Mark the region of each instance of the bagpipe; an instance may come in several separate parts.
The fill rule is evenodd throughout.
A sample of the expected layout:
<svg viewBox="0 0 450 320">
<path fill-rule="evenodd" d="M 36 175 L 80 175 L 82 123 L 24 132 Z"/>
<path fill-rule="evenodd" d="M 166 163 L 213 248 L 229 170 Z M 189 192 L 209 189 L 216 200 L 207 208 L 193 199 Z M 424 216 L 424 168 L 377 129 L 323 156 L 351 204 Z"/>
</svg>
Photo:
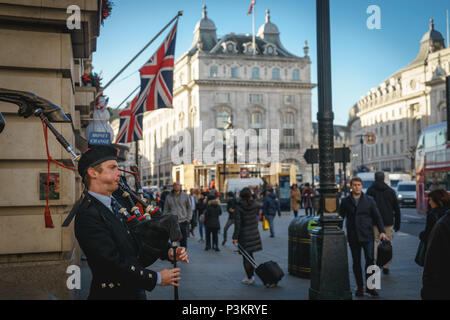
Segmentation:
<svg viewBox="0 0 450 320">
<path fill-rule="evenodd" d="M 127 199 L 131 207 L 130 211 L 125 207 L 120 208 L 121 212 L 125 217 L 127 225 L 130 230 L 134 235 L 140 247 L 139 252 L 140 260 L 144 267 L 146 267 L 154 262 L 157 258 L 166 256 L 169 247 L 174 248 L 174 261 L 171 262 L 176 266 L 176 250 L 178 243 L 182 236 L 178 223 L 178 217 L 175 215 L 164 215 L 158 206 L 154 203 L 148 203 L 145 198 L 142 198 L 128 186 L 125 179 L 121 179 L 118 190 L 123 198 Z M 76 165 L 81 156 L 76 153 L 74 148 L 70 144 L 56 129 L 51 123 L 53 122 L 62 123 L 72 123 L 72 121 L 62 110 L 62 108 L 32 93 L 5 89 L 0 88 L 0 101 L 12 103 L 19 106 L 19 115 L 27 118 L 33 115 L 40 118 L 41 120 L 55 136 L 57 140 L 71 156 L 72 162 Z M 4 128 L 6 123 L 0 112 L 0 133 Z M 68 226 L 73 216 L 71 216 L 64 222 L 63 226 Z M 136 204 L 138 203 L 143 207 L 143 213 Z M 175 296 L 177 299 L 177 289 Z M 67 168 L 72 170 L 75 168 Z"/>
</svg>

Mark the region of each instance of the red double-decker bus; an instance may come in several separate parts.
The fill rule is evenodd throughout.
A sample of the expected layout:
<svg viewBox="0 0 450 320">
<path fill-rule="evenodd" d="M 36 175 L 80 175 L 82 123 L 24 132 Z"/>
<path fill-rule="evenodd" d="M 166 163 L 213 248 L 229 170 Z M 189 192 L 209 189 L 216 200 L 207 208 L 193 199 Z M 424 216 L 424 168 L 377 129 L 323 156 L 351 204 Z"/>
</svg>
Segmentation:
<svg viewBox="0 0 450 320">
<path fill-rule="evenodd" d="M 439 188 L 447 190 L 450 194 L 450 144 L 447 143 L 447 122 L 443 122 L 426 128 L 420 137 L 418 143 L 416 150 L 416 192 L 417 194 L 416 207 L 419 214 L 425 215 L 428 209 L 428 193 Z"/>
</svg>

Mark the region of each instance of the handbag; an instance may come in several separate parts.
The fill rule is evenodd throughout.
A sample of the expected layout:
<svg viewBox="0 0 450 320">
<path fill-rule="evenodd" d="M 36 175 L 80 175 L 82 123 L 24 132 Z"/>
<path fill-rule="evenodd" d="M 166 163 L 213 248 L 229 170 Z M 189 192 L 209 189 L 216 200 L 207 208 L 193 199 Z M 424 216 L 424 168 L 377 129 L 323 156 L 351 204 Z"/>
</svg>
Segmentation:
<svg viewBox="0 0 450 320">
<path fill-rule="evenodd" d="M 269 223 L 265 216 L 263 216 L 262 225 L 263 232 L 264 231 L 268 230 L 270 226 L 269 227 Z"/>
<path fill-rule="evenodd" d="M 425 256 L 426 248 L 425 243 L 421 240 L 418 247 L 415 259 L 415 261 L 419 266 L 424 267 L 425 261 Z"/>
</svg>

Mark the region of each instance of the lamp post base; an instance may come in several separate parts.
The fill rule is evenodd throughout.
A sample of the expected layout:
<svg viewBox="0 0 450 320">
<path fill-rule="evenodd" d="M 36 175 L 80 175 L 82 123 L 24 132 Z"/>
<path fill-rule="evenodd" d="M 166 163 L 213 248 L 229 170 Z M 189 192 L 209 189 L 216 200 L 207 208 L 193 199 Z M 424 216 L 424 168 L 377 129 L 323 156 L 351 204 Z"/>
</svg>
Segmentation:
<svg viewBox="0 0 450 320">
<path fill-rule="evenodd" d="M 321 227 L 316 228 L 312 233 L 311 258 L 311 286 L 309 290 L 309 300 L 352 300 L 352 293 L 350 289 L 348 266 L 347 247 L 345 232 L 336 225 L 343 220 L 335 216 L 328 217 L 321 217 Z"/>
</svg>

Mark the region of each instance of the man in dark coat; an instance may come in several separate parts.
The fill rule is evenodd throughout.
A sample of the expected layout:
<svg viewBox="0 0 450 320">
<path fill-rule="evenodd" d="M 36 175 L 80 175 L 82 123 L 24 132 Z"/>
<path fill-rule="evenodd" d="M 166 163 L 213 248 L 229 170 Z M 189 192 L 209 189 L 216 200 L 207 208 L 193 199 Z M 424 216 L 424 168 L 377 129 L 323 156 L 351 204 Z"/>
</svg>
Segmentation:
<svg viewBox="0 0 450 320">
<path fill-rule="evenodd" d="M 400 230 L 400 220 L 401 222 L 400 210 L 395 191 L 388 186 L 384 181 L 385 177 L 384 172 L 377 172 L 375 175 L 375 182 L 371 185 L 367 191 L 367 195 L 373 197 L 376 203 L 382 218 L 387 238 L 392 244 L 394 236 L 394 231 L 396 232 Z M 379 230 L 375 225 L 374 229 L 375 237 L 375 260 L 377 257 L 377 251 L 379 239 Z M 389 274 L 389 272 L 391 261 L 383 266 L 383 274 Z"/>
<path fill-rule="evenodd" d="M 280 204 L 274 193 L 273 188 L 270 187 L 266 189 L 266 195 L 264 199 L 263 206 L 263 214 L 267 219 L 269 223 L 270 231 L 270 236 L 272 239 L 275 235 L 274 234 L 274 219 L 276 215 L 281 216 L 281 213 Z"/>
<path fill-rule="evenodd" d="M 232 239 L 235 244 L 239 243 L 239 244 L 253 259 L 253 253 L 262 250 L 262 245 L 258 227 L 258 218 L 259 212 L 262 207 L 261 203 L 253 199 L 252 194 L 249 188 L 244 188 L 239 195 L 240 198 L 235 209 L 235 227 Z M 250 285 L 254 283 L 254 269 L 250 262 L 248 262 L 243 256 L 243 262 L 247 277 L 242 280 L 242 283 Z"/>
<path fill-rule="evenodd" d="M 117 200 L 112 197 L 112 193 L 117 190 L 120 177 L 120 173 L 116 159 L 117 151 L 111 146 L 95 146 L 84 153 L 79 161 L 78 170 L 87 188 L 83 198 L 78 202 L 71 213 L 71 216 L 76 215 L 75 224 L 75 235 L 81 247 L 87 258 L 88 264 L 92 272 L 92 280 L 88 299 L 146 299 L 145 290 L 150 291 L 158 284 L 165 286 L 169 285 L 179 286 L 176 282 L 180 280 L 180 269 L 178 268 L 156 272 L 144 268 L 141 264 L 138 254 L 138 245 L 134 237 L 127 228 L 119 211 L 120 206 Z M 178 248 L 177 253 L 177 260 L 188 262 L 187 254 L 184 248 Z M 165 257 L 158 257 L 166 259 L 173 255 L 171 249 Z"/>
<path fill-rule="evenodd" d="M 450 300 L 450 247 L 450 214 L 447 212 L 434 226 L 429 239 L 425 258 L 425 262 L 423 274 L 423 286 L 421 292 L 422 299 L 427 300 Z"/>
<path fill-rule="evenodd" d="M 227 211 L 229 214 L 228 219 L 224 228 L 223 233 L 223 240 L 222 245 L 226 245 L 225 244 L 227 240 L 227 233 L 230 226 L 234 224 L 234 214 L 236 205 L 236 201 L 233 191 L 232 193 L 231 191 L 227 193 Z"/>
<path fill-rule="evenodd" d="M 374 252 L 374 230 L 373 226 L 376 225 L 381 232 L 380 239 L 385 241 L 386 237 L 383 222 L 375 202 L 372 197 L 365 195 L 362 191 L 362 180 L 359 178 L 352 178 L 351 183 L 352 193 L 347 197 L 342 200 L 339 210 L 339 214 L 346 219 L 347 236 L 352 255 L 353 263 L 353 269 L 358 287 L 356 292 L 356 296 L 363 296 L 364 292 L 363 279 L 361 267 L 361 249 L 364 250 L 366 264 L 365 270 L 370 266 L 375 265 Z M 366 291 L 373 296 L 379 295 L 374 288 L 366 288 Z M 366 272 L 366 280 L 369 275 Z"/>
<path fill-rule="evenodd" d="M 204 222 L 206 230 L 206 241 L 205 250 L 211 249 L 211 235 L 212 237 L 212 248 L 216 251 L 220 251 L 218 244 L 218 234 L 220 227 L 219 216 L 221 215 L 222 211 L 220 207 L 220 201 L 212 195 L 208 195 L 208 203 L 204 214 L 205 216 L 205 220 Z"/>
</svg>

